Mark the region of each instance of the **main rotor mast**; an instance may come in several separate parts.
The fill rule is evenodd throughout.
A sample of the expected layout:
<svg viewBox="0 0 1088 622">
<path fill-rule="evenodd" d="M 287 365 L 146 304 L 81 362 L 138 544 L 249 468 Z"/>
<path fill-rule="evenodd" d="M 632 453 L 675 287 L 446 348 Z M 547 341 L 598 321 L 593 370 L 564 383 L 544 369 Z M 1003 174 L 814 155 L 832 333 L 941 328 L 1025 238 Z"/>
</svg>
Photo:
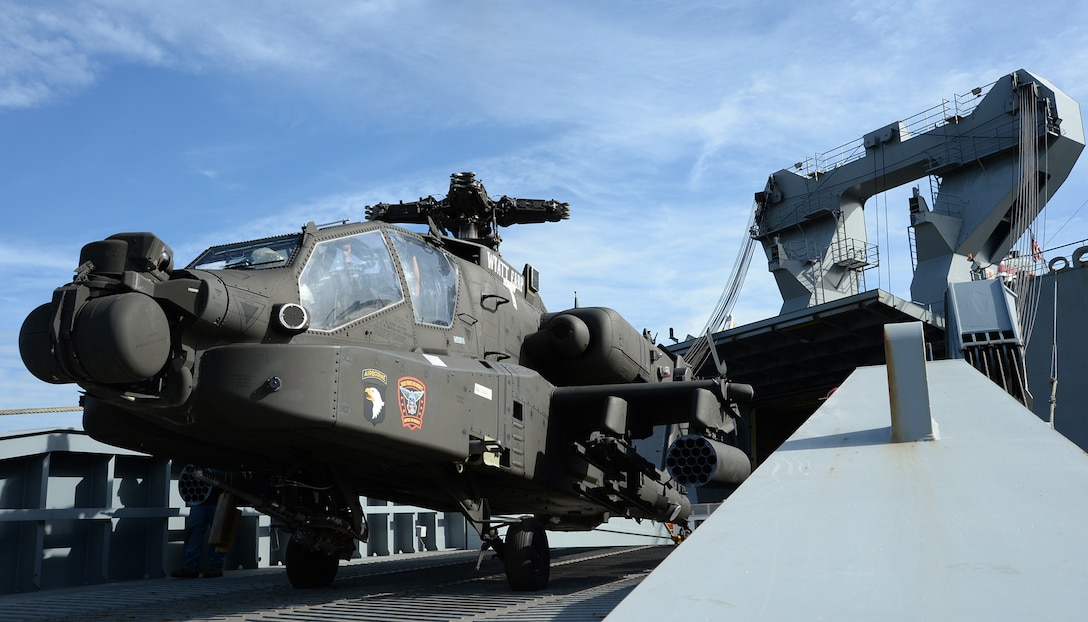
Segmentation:
<svg viewBox="0 0 1088 622">
<path fill-rule="evenodd" d="M 473 172 L 452 173 L 449 191 L 445 198 L 438 200 L 431 196 L 410 202 L 380 203 L 365 208 L 367 219 L 395 223 L 427 224 L 435 231 L 461 239 L 477 242 L 496 251 L 501 241 L 497 227 L 518 224 L 555 222 L 569 218 L 569 204 L 551 200 L 512 198 L 504 195 L 496 201 L 490 198 L 482 183 L 477 180 Z"/>
</svg>

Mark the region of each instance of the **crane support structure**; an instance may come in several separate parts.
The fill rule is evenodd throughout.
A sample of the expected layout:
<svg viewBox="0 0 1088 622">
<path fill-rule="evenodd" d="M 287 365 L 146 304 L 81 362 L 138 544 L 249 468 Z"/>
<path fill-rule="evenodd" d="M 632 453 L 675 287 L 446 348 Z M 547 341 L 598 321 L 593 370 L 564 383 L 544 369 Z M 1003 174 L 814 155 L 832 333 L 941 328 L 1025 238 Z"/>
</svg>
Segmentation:
<svg viewBox="0 0 1088 622">
<path fill-rule="evenodd" d="M 931 210 L 917 192 L 910 206 L 917 247 L 917 264 L 911 287 L 912 299 L 942 317 L 949 284 L 971 280 L 971 269 L 999 263 L 1031 224 L 1034 214 L 1025 220 L 1016 215 L 1028 203 L 1043 206 L 1069 174 L 1085 144 L 1078 103 L 1044 79 L 1020 69 L 998 80 L 987 89 L 980 88 L 904 121 L 897 121 L 865 135 L 861 140 L 771 174 L 763 191 L 756 194 L 755 238 L 761 242 L 783 298 L 782 312 L 796 311 L 862 292 L 864 271 L 878 263 L 877 247 L 867 241 L 863 205 L 873 195 L 927 176 L 935 177 L 940 185 Z M 1027 141 L 1033 161 L 1025 168 L 1021 153 Z M 1024 200 L 1026 187 L 1031 200 Z"/>
</svg>

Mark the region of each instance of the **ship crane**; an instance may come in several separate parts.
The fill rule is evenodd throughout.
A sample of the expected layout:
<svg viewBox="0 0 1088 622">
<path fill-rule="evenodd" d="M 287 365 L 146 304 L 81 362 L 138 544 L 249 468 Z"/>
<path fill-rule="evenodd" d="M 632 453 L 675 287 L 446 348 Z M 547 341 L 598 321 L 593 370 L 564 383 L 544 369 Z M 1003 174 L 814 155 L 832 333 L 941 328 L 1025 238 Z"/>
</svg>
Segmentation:
<svg viewBox="0 0 1088 622">
<path fill-rule="evenodd" d="M 941 183 L 931 210 L 923 201 L 912 202 L 911 219 L 917 242 L 917 266 L 911 286 L 911 299 L 943 317 L 948 283 L 972 281 L 972 266 L 997 265 L 1032 221 L 1015 218 L 1023 183 L 1037 196 L 1038 204 L 1043 205 L 1067 177 L 1085 144 L 1078 104 L 1047 81 L 1022 70 L 1003 77 L 987 89 L 974 89 L 969 95 L 865 134 L 861 140 L 770 175 L 764 190 L 756 194 L 756 239 L 761 242 L 783 298 L 782 313 L 850 296 L 859 292 L 861 274 L 877 262 L 876 246 L 867 242 L 864 209 L 866 200 L 879 193 L 928 176 L 938 177 Z M 1021 179 L 1021 119 L 1030 119 L 1026 134 L 1035 147 L 1034 179 Z"/>
<path fill-rule="evenodd" d="M 783 299 L 782 314 L 843 300 L 864 291 L 864 272 L 878 265 L 878 248 L 866 240 L 865 201 L 879 193 L 931 175 L 939 182 L 932 209 L 916 188 L 909 202 L 916 263 L 910 289 L 912 302 L 929 314 L 934 325 L 945 327 L 948 358 L 965 358 L 1019 400 L 1030 405 L 1023 354 L 1031 328 L 1032 306 L 1038 295 L 1033 279 L 1013 279 L 1012 290 L 995 277 L 997 268 L 1029 230 L 1044 205 L 1068 176 L 1085 144 L 1078 103 L 1044 79 L 1021 70 L 925 112 L 865 134 L 860 140 L 771 174 L 763 191 L 756 193 L 754 239 L 761 243 Z M 1033 250 L 1017 254 L 1030 257 Z"/>
</svg>

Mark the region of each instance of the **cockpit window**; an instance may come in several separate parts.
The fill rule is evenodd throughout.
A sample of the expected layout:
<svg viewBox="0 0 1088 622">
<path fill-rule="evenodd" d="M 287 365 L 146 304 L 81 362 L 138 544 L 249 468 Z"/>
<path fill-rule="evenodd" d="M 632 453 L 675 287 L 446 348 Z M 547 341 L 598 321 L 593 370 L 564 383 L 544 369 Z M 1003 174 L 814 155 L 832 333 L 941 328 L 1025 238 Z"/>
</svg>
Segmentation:
<svg viewBox="0 0 1088 622">
<path fill-rule="evenodd" d="M 288 264 L 299 248 L 302 235 L 291 235 L 281 237 L 210 247 L 186 267 L 190 269 L 215 270 L 220 269 L 264 269 L 281 267 Z"/>
<path fill-rule="evenodd" d="M 401 302 L 404 298 L 390 252 L 380 231 L 374 230 L 360 234 L 319 242 L 299 278 L 301 304 L 311 313 L 310 329 L 333 330 L 350 322 Z"/>
<path fill-rule="evenodd" d="M 408 284 L 416 322 L 447 327 L 452 326 L 456 303 L 457 287 L 457 276 L 456 267 L 450 260 L 445 253 L 417 238 L 394 230 L 389 230 L 389 234 L 401 263 Z"/>
</svg>

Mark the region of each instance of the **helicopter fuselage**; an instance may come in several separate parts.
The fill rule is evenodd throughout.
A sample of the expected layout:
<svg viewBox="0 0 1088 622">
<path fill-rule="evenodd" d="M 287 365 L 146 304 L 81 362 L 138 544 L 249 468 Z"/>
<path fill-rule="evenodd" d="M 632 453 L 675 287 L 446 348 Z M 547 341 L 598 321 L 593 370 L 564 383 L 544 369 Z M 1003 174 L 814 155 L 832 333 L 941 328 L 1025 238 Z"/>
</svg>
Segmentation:
<svg viewBox="0 0 1088 622">
<path fill-rule="evenodd" d="M 79 384 L 84 390 L 84 429 L 102 442 L 213 468 L 220 478 L 193 471 L 294 531 L 287 575 L 297 587 L 325 585 L 335 574 L 335 559 L 348 557 L 367 532 L 358 495 L 464 513 L 486 543 L 501 551 L 496 524 L 511 524 L 507 539 L 517 550 L 507 568 L 515 589 L 535 589 L 546 583 L 546 530 L 590 529 L 614 516 L 684 523 L 691 510 L 683 482 L 739 484 L 751 466 L 740 445 L 735 402 L 750 396 L 750 386 L 693 378 L 683 362 L 609 308 L 586 306 L 548 314 L 538 294 L 539 274 L 529 265 L 517 271 L 498 254 L 498 236 L 483 221 L 461 229 L 487 233 L 477 240 L 442 235 L 429 214 L 430 232 L 423 235 L 382 221 L 319 227 L 310 222 L 299 233 L 211 247 L 183 269 L 174 269 L 171 248 L 151 233 L 121 233 L 83 247 L 75 278 L 29 315 L 20 332 L 20 350 L 27 368 L 45 382 Z M 565 217 L 566 204 L 503 198 L 505 224 Z M 672 437 L 695 439 L 679 444 L 668 471 L 639 454 L 634 443 L 672 425 Z M 427 200 L 416 204 L 378 205 L 375 212 L 406 219 L 420 218 L 420 204 L 439 216 L 469 212 L 439 211 L 454 202 Z M 466 195 L 500 213 L 471 174 L 454 175 L 450 196 Z M 515 524 L 502 515 L 531 515 Z"/>
</svg>

